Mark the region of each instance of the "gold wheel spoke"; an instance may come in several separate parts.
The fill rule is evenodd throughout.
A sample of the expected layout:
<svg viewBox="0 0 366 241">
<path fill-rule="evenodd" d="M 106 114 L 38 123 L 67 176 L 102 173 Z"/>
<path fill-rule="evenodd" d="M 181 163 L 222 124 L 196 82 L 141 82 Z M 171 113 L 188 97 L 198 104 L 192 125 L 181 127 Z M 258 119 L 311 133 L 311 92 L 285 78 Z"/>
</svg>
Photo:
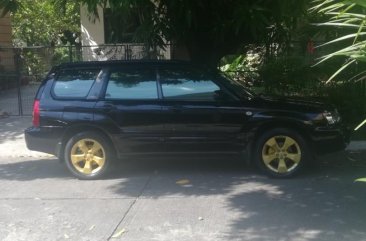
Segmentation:
<svg viewBox="0 0 366 241">
<path fill-rule="evenodd" d="M 289 173 L 295 169 L 302 160 L 301 159 L 302 155 L 300 147 L 298 143 L 294 139 L 289 136 L 285 135 L 280 135 L 276 136 L 273 136 L 266 141 L 263 147 L 262 152 L 262 156 L 263 164 L 271 171 L 275 173 L 282 174 Z"/>
<path fill-rule="evenodd" d="M 277 158 L 276 153 L 275 151 L 274 153 L 268 154 L 263 154 L 262 157 L 265 164 L 268 165 L 275 159 Z"/>
<path fill-rule="evenodd" d="M 272 138 L 268 140 L 265 144 L 266 145 L 267 145 L 273 149 L 273 150 L 278 151 L 280 149 L 276 139 L 274 138 L 276 137 L 272 137 Z"/>
<path fill-rule="evenodd" d="M 82 170 L 84 172 L 82 173 L 88 174 L 92 173 L 92 169 L 90 161 L 86 161 L 85 164 L 85 165 Z"/>
<path fill-rule="evenodd" d="M 291 138 L 287 137 L 286 136 L 285 141 L 283 145 L 283 149 L 286 150 L 288 150 L 288 148 L 297 143 Z"/>
<path fill-rule="evenodd" d="M 84 154 L 73 154 L 75 155 L 71 155 L 71 160 L 74 165 L 78 165 L 78 163 L 85 160 L 85 158 Z"/>
<path fill-rule="evenodd" d="M 99 167 L 100 167 L 104 165 L 105 159 L 101 157 L 95 156 L 94 155 L 93 160 Z"/>
<path fill-rule="evenodd" d="M 102 145 L 97 141 L 93 139 L 86 138 L 82 139 L 75 143 L 71 150 L 70 161 L 73 166 L 80 174 L 89 175 L 94 173 L 98 173 L 103 167 L 106 163 L 105 152 Z"/>
<path fill-rule="evenodd" d="M 99 150 L 103 150 L 102 149 L 101 145 L 97 142 L 93 142 L 93 146 L 92 146 L 91 150 L 94 155 L 98 153 Z"/>
<path fill-rule="evenodd" d="M 297 153 L 296 154 L 288 153 L 287 154 L 287 158 L 291 160 L 296 163 L 299 163 L 301 158 L 301 154 Z"/>
<path fill-rule="evenodd" d="M 77 144 L 79 148 L 82 152 L 86 154 L 88 152 L 88 148 L 85 142 L 85 140 L 80 140 Z"/>
<path fill-rule="evenodd" d="M 285 173 L 289 170 L 288 169 L 287 167 L 284 159 L 279 159 L 278 172 L 281 173 Z"/>
</svg>

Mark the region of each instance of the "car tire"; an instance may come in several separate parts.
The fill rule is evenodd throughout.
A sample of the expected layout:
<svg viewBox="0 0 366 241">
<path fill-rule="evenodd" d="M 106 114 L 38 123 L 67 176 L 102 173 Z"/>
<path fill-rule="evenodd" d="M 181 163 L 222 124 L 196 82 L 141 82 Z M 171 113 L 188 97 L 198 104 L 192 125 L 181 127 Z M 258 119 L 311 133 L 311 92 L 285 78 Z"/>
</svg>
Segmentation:
<svg viewBox="0 0 366 241">
<path fill-rule="evenodd" d="M 272 177 L 281 178 L 291 177 L 299 173 L 303 168 L 308 158 L 308 152 L 306 142 L 300 134 L 290 129 L 281 128 L 277 128 L 266 132 L 257 139 L 254 151 L 254 160 L 256 164 L 263 172 Z"/>
<path fill-rule="evenodd" d="M 107 172 L 113 158 L 113 154 L 112 149 L 107 138 L 97 132 L 89 131 L 79 133 L 71 137 L 67 142 L 64 151 L 64 159 L 67 167 L 70 172 L 75 176 L 80 179 L 89 180 L 98 179 L 104 176 Z"/>
</svg>

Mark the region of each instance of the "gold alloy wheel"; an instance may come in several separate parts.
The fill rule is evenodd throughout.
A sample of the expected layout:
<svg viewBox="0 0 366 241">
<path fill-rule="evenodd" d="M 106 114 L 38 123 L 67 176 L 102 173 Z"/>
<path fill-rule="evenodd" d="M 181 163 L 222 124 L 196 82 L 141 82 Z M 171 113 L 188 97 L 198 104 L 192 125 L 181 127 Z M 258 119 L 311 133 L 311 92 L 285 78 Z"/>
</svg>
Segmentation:
<svg viewBox="0 0 366 241">
<path fill-rule="evenodd" d="M 88 175 L 96 173 L 102 169 L 105 164 L 105 151 L 101 144 L 95 140 L 91 139 L 81 139 L 72 146 L 71 153 L 71 162 L 74 168 L 79 172 L 83 174 L 87 174 Z"/>
<path fill-rule="evenodd" d="M 290 137 L 286 136 L 274 136 L 266 141 L 263 147 L 262 154 L 262 159 L 266 167 L 273 171 L 277 173 L 284 174 L 290 172 L 296 168 L 299 164 L 301 160 L 302 154 L 299 145 L 295 140 Z"/>
</svg>

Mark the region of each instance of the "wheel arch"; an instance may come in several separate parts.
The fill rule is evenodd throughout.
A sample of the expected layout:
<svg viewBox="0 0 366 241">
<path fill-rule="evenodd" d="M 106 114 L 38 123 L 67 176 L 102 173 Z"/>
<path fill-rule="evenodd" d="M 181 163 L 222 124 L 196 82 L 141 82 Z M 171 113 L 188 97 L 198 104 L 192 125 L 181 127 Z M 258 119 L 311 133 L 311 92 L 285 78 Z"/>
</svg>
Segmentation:
<svg viewBox="0 0 366 241">
<path fill-rule="evenodd" d="M 111 147 L 111 150 L 115 156 L 117 154 L 117 150 L 112 140 L 112 138 L 108 132 L 102 128 L 98 126 L 92 125 L 94 124 L 84 123 L 78 123 L 80 124 L 75 124 L 68 127 L 65 131 L 61 139 L 61 144 L 59 149 L 57 155 L 61 161 L 65 159 L 63 155 L 67 141 L 73 136 L 79 133 L 90 131 L 95 132 L 103 136 Z"/>
<path fill-rule="evenodd" d="M 254 149 L 257 142 L 259 138 L 267 132 L 274 129 L 288 129 L 297 133 L 302 136 L 308 147 L 311 147 L 311 140 L 309 132 L 307 126 L 299 121 L 295 121 L 278 119 L 279 120 L 274 120 L 262 123 L 256 127 L 253 133 L 252 139 L 250 143 L 249 144 L 249 149 L 248 147 L 249 152 L 248 155 L 249 159 L 249 163 L 253 162 Z"/>
</svg>

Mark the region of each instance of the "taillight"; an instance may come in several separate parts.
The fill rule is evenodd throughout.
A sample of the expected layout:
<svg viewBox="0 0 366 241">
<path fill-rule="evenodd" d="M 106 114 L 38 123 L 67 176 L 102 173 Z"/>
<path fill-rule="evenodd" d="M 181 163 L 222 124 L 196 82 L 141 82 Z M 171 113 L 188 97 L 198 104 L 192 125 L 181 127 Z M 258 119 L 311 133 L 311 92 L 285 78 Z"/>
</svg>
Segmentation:
<svg viewBox="0 0 366 241">
<path fill-rule="evenodd" d="M 34 127 L 39 127 L 40 125 L 40 113 L 39 100 L 35 100 L 34 103 L 33 108 L 33 112 L 32 117 L 33 115 L 32 123 Z"/>
</svg>

